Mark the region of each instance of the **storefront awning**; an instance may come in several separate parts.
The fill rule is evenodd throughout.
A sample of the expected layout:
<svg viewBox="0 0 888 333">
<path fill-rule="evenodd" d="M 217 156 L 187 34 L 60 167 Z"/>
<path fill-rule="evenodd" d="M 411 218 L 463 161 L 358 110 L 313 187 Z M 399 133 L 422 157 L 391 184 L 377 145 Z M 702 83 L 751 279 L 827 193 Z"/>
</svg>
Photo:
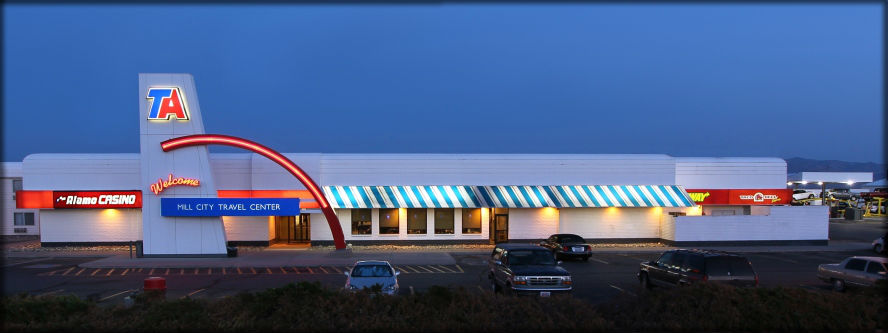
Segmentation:
<svg viewBox="0 0 888 333">
<path fill-rule="evenodd" d="M 324 191 L 334 208 L 467 208 L 484 207 L 507 208 L 537 208 L 546 207 L 569 208 L 600 207 L 693 207 L 694 203 L 682 187 L 673 185 L 571 185 L 549 186 L 436 186 L 325 186 Z"/>
<path fill-rule="evenodd" d="M 333 208 L 471 208 L 482 207 L 471 186 L 324 186 L 324 191 Z"/>
</svg>

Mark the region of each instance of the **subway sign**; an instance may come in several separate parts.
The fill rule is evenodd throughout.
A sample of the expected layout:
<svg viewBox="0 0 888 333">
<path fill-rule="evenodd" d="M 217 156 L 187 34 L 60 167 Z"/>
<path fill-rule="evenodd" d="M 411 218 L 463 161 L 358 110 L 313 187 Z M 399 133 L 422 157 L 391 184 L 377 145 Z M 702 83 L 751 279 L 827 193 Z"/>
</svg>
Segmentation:
<svg viewBox="0 0 888 333">
<path fill-rule="evenodd" d="M 100 208 L 142 208 L 142 195 L 141 191 L 53 191 L 53 209 L 77 209 Z"/>
<path fill-rule="evenodd" d="M 176 217 L 205 217 L 228 216 L 294 216 L 300 214 L 299 198 L 161 198 L 161 216 Z"/>
<path fill-rule="evenodd" d="M 685 189 L 692 200 L 699 205 L 789 205 L 792 199 L 792 190 L 782 189 Z"/>
</svg>

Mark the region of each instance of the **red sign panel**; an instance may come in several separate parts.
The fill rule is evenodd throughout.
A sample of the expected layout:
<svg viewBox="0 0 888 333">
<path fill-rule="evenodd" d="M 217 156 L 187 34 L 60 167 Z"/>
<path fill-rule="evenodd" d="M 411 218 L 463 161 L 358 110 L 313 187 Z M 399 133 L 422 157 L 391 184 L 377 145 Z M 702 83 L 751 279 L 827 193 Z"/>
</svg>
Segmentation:
<svg viewBox="0 0 888 333">
<path fill-rule="evenodd" d="M 699 205 L 785 205 L 790 204 L 792 197 L 792 190 L 786 189 L 686 189 L 686 191 L 694 202 Z"/>
<path fill-rule="evenodd" d="M 53 208 L 58 209 L 102 208 L 142 208 L 142 198 L 141 191 L 53 191 Z"/>
</svg>

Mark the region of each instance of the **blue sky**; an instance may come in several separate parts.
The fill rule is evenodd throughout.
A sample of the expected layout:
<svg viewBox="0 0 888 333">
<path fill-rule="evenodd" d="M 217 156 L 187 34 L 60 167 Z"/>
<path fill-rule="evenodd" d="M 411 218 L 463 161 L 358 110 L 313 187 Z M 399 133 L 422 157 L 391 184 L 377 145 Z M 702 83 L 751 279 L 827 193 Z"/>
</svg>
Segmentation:
<svg viewBox="0 0 888 333">
<path fill-rule="evenodd" d="M 798 157 L 866 162 L 883 160 L 882 51 L 882 8 L 880 4 L 718 4 L 710 5 L 512 4 L 454 5 L 203 5 L 197 6 L 145 5 L 4 5 L 3 161 L 19 161 L 30 153 L 111 153 L 139 151 L 138 103 L 145 102 L 138 89 L 139 72 L 185 72 L 194 74 L 207 132 L 241 136 L 285 152 L 366 153 L 660 153 L 678 156 L 727 156 Z"/>
</svg>

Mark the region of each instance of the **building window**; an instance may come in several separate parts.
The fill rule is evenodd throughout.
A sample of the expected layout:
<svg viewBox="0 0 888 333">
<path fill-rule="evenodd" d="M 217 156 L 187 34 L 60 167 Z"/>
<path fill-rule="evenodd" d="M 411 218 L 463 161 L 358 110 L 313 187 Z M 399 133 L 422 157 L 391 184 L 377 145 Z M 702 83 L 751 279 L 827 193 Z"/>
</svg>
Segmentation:
<svg viewBox="0 0 888 333">
<path fill-rule="evenodd" d="M 14 213 L 14 225 L 19 226 L 33 226 L 34 224 L 34 213 Z"/>
<path fill-rule="evenodd" d="M 407 234 L 427 234 L 427 209 L 423 208 L 407 208 Z"/>
<path fill-rule="evenodd" d="M 13 179 L 12 183 L 12 187 L 13 201 L 17 200 L 16 199 L 16 193 L 17 191 L 21 191 L 23 189 L 22 180 L 20 179 Z"/>
<path fill-rule="evenodd" d="M 435 218 L 434 222 L 435 234 L 454 234 L 454 209 L 450 208 L 435 209 Z"/>
<path fill-rule="evenodd" d="M 399 234 L 399 209 L 379 209 L 379 234 Z"/>
<path fill-rule="evenodd" d="M 371 226 L 372 222 L 371 217 L 371 209 L 353 209 L 351 217 L 352 221 L 352 234 L 355 235 L 371 234 Z"/>
<path fill-rule="evenodd" d="M 481 234 L 481 208 L 475 208 L 473 209 L 462 209 L 462 234 Z"/>
</svg>

